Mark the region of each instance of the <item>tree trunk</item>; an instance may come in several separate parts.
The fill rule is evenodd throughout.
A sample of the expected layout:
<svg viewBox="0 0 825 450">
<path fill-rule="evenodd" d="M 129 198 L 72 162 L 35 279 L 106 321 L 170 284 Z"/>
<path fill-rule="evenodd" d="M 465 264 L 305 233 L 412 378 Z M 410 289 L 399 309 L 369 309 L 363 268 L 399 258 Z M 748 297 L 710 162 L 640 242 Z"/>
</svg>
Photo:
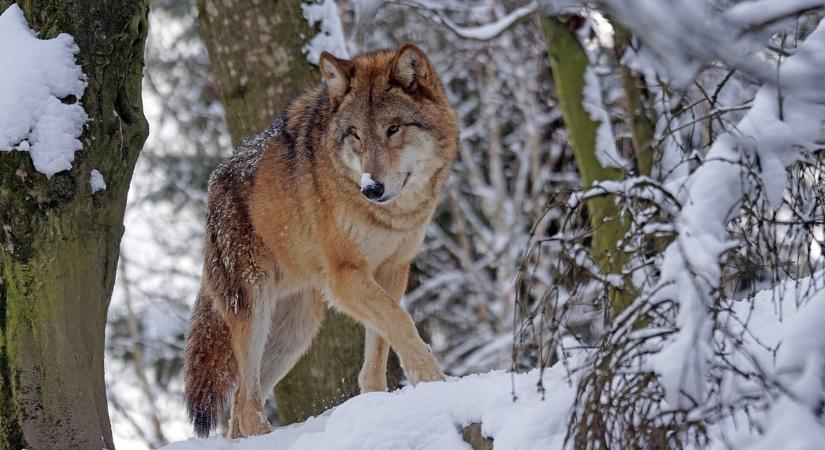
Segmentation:
<svg viewBox="0 0 825 450">
<path fill-rule="evenodd" d="M 59 173 L 49 179 L 34 170 L 30 157 L 26 152 L 0 152 L 0 358 L 0 449 L 114 448 L 107 409 L 103 365 L 106 316 L 115 278 L 128 187 L 136 160 L 148 133 L 140 98 L 144 47 L 147 29 L 148 1 L 103 0 L 24 0 L 19 2 L 28 20 L 41 38 L 52 38 L 62 32 L 72 34 L 80 49 L 77 59 L 89 79 L 82 103 L 90 119 L 81 138 L 84 150 L 77 153 L 71 170 Z M 91 169 L 98 169 L 104 176 L 108 188 L 92 194 L 89 181 Z M 12 2 L 0 0 L 0 11 L 4 11 Z"/>
<path fill-rule="evenodd" d="M 655 128 L 652 111 L 648 108 L 643 99 L 642 92 L 645 86 L 645 82 L 641 75 L 635 74 L 626 64 L 620 64 L 620 68 L 626 114 L 626 121 L 631 133 L 634 152 L 637 162 L 638 174 L 651 177 L 653 164 L 655 159 L 654 154 L 653 143 Z M 617 59 L 621 60 L 630 45 L 632 36 L 629 30 L 622 25 L 615 21 L 611 21 L 614 31 L 614 40 Z"/>
<path fill-rule="evenodd" d="M 303 17 L 300 0 L 261 0 L 250 2 L 246 0 L 198 0 L 199 18 L 199 33 L 206 43 L 211 63 L 218 85 L 221 99 L 226 111 L 228 127 L 233 140 L 236 144 L 246 136 L 264 128 L 284 109 L 288 102 L 305 88 L 320 80 L 317 68 L 308 62 L 302 52 L 304 45 L 315 33 Z"/>
<path fill-rule="evenodd" d="M 200 31 L 206 43 L 219 88 L 233 142 L 237 143 L 246 136 L 262 129 L 274 119 L 293 97 L 320 80 L 316 67 L 308 63 L 301 49 L 315 33 L 303 17 L 300 0 L 247 2 L 239 0 L 198 0 Z M 304 420 L 341 403 L 359 393 L 357 378 L 363 358 L 364 328 L 342 314 L 329 309 L 323 326 L 310 349 L 275 389 L 279 421 L 285 424 Z M 394 375 L 389 381 L 391 386 L 397 386 L 400 370 L 396 361 Z"/>
<path fill-rule="evenodd" d="M 596 154 L 596 134 L 599 123 L 592 119 L 583 106 L 584 75 L 589 64 L 588 58 L 574 31 L 561 19 L 553 17 L 541 17 L 541 25 L 544 32 L 555 85 L 565 125 L 570 137 L 577 166 L 585 188 L 591 187 L 595 182 L 605 180 L 622 180 L 623 173 L 615 168 L 602 166 Z M 628 259 L 626 254 L 615 247 L 627 229 L 627 223 L 621 219 L 612 197 L 597 197 L 586 201 L 593 236 L 592 249 L 598 266 L 605 273 L 614 273 L 620 271 Z M 608 314 L 614 315 L 626 308 L 635 297 L 635 292 L 628 278 L 623 289 L 610 289 L 609 296 L 610 302 Z"/>
</svg>

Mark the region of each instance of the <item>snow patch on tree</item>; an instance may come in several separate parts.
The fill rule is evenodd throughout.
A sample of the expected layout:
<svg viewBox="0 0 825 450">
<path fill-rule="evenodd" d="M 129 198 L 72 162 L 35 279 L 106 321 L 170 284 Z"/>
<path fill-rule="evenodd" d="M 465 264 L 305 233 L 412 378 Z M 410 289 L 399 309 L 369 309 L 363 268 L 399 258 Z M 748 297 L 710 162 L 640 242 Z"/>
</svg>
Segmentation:
<svg viewBox="0 0 825 450">
<path fill-rule="evenodd" d="M 95 193 L 101 190 L 105 190 L 107 186 L 104 179 L 102 174 L 96 169 L 93 169 L 90 174 L 90 184 L 92 189 L 92 193 Z"/>
<path fill-rule="evenodd" d="M 50 177 L 58 172 L 70 169 L 76 151 L 83 147 L 79 139 L 88 117 L 79 102 L 87 84 L 81 68 L 75 61 L 75 55 L 80 51 L 72 36 L 64 33 L 52 39 L 42 40 L 31 30 L 19 6 L 12 4 L 0 17 L 0 151 L 29 151 L 36 170 Z"/>
<path fill-rule="evenodd" d="M 619 152 L 615 144 L 615 139 L 612 128 L 609 114 L 605 107 L 602 94 L 601 83 L 597 74 L 593 71 L 592 67 L 588 66 L 584 75 L 584 84 L 582 105 L 592 120 L 598 123 L 596 138 L 596 155 L 601 165 L 605 167 L 628 168 L 630 164 Z"/>
<path fill-rule="evenodd" d="M 320 30 L 307 44 L 303 49 L 308 61 L 313 64 L 317 65 L 322 52 L 327 51 L 339 58 L 349 58 L 349 53 L 345 44 L 345 40 L 338 7 L 334 0 L 324 0 L 319 3 L 306 3 L 302 5 L 303 14 L 310 26 L 319 26 Z"/>
</svg>

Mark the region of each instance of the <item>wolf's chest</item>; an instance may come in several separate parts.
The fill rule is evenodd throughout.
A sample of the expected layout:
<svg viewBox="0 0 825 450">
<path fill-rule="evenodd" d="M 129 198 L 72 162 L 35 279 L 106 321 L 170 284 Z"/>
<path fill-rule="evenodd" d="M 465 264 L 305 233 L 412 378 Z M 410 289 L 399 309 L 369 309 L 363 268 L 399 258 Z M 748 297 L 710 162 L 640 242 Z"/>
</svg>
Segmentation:
<svg viewBox="0 0 825 450">
<path fill-rule="evenodd" d="M 361 254 L 367 261 L 370 267 L 375 267 L 390 260 L 407 261 L 414 258 L 420 240 L 417 235 L 421 234 L 416 230 L 408 230 L 402 231 L 367 225 L 355 222 L 349 224 L 349 233 Z"/>
<path fill-rule="evenodd" d="M 371 264 L 385 260 L 397 251 L 403 239 L 403 235 L 397 232 L 383 230 L 372 227 L 354 227 L 352 230 L 352 235 L 358 248 Z"/>
</svg>

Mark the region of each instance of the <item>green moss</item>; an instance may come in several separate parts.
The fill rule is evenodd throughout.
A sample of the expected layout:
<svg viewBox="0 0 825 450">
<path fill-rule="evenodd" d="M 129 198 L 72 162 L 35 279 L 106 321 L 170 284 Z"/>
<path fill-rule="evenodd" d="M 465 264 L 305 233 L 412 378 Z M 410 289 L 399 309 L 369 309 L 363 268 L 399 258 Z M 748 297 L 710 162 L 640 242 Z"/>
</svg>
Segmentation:
<svg viewBox="0 0 825 450">
<path fill-rule="evenodd" d="M 8 316 L 8 309 L 10 298 L 10 294 L 7 280 L 9 279 L 6 269 L 9 265 L 7 254 L 0 253 L 0 450 L 25 448 L 26 444 L 24 440 L 20 419 L 15 405 L 12 370 L 7 342 Z"/>
</svg>

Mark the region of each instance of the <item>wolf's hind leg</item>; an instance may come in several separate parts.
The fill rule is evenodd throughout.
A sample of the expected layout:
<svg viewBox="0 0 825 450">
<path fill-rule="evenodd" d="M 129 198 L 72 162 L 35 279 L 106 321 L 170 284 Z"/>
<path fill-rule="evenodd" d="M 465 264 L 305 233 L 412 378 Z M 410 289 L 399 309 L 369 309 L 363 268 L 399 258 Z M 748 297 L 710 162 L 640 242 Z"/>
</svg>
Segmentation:
<svg viewBox="0 0 825 450">
<path fill-rule="evenodd" d="M 359 386 L 362 393 L 371 392 L 380 392 L 387 391 L 387 383 L 386 372 L 387 362 L 390 346 L 388 342 L 376 331 L 369 327 L 366 327 L 365 350 L 365 357 L 364 362 L 358 377 Z"/>
<path fill-rule="evenodd" d="M 307 350 L 318 331 L 325 312 L 325 303 L 317 291 L 313 290 L 278 299 L 273 316 L 270 334 L 264 351 L 261 374 L 261 384 L 264 393 L 270 392 L 277 382 L 283 378 Z"/>
<path fill-rule="evenodd" d="M 272 429 L 263 411 L 263 403 L 266 397 L 261 388 L 260 377 L 262 356 L 270 329 L 271 310 L 274 300 L 272 287 L 265 283 L 256 293 L 247 316 L 240 315 L 227 317 L 227 321 L 232 339 L 233 351 L 237 360 L 238 376 L 232 408 L 230 423 L 230 438 L 269 433 Z"/>
</svg>

